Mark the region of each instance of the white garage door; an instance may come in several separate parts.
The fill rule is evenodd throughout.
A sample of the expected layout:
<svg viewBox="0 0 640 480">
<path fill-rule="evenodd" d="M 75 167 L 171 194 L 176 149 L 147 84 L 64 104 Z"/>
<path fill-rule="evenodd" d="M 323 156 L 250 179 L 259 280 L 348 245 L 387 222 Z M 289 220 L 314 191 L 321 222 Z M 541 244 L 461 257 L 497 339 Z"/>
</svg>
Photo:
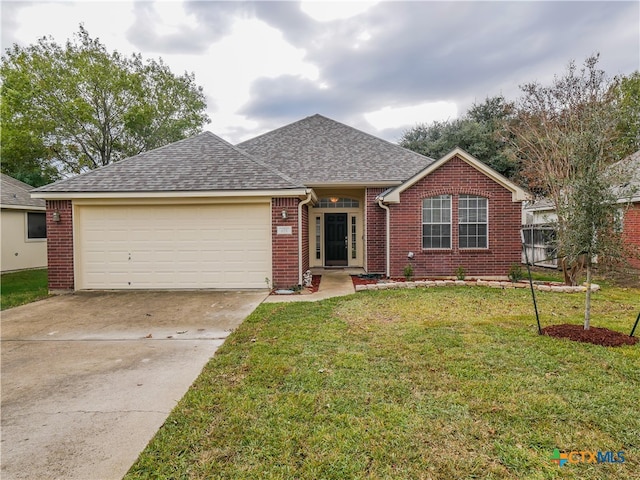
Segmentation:
<svg viewBox="0 0 640 480">
<path fill-rule="evenodd" d="M 271 277 L 270 205 L 264 204 L 157 206 L 79 206 L 75 213 L 76 235 L 77 289 L 239 288 L 266 288 L 265 278 Z"/>
</svg>

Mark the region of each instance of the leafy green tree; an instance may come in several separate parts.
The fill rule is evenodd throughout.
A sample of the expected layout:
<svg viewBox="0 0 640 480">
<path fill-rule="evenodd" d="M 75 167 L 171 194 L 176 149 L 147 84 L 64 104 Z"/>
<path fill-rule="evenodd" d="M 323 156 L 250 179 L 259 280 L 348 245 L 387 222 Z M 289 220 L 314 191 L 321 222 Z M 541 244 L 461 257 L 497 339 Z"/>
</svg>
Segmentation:
<svg viewBox="0 0 640 480">
<path fill-rule="evenodd" d="M 462 118 L 441 122 L 434 122 L 430 124 L 420 124 L 404 132 L 399 144 L 404 147 L 433 158 L 439 158 L 445 155 L 456 147 L 462 148 L 502 174 L 510 178 L 516 177 L 518 173 L 518 165 L 503 152 L 508 142 L 503 126 L 504 121 L 511 116 L 511 105 L 501 96 L 487 98 L 482 104 L 474 104 Z"/>
<path fill-rule="evenodd" d="M 2 107 L 1 111 L 3 171 L 29 173 L 50 179 L 99 167 L 197 133 L 207 121 L 205 98 L 201 87 L 196 86 L 193 74 L 174 75 L 162 61 L 143 61 L 140 55 L 126 57 L 117 52 L 109 52 L 99 39 L 92 39 L 82 25 L 74 38 L 61 47 L 50 38 L 42 38 L 35 44 L 24 48 L 16 45 L 5 51 L 0 69 L 2 84 Z"/>
<path fill-rule="evenodd" d="M 617 106 L 619 113 L 619 122 L 617 128 L 619 136 L 616 145 L 615 151 L 618 158 L 624 158 L 640 149 L 640 72 L 636 71 L 630 75 L 618 78 L 613 87 L 613 93 L 616 98 Z"/>
<path fill-rule="evenodd" d="M 513 139 L 511 154 L 522 164 L 524 176 L 529 180 L 530 187 L 548 196 L 553 202 L 557 213 L 556 236 L 560 255 L 566 258 L 568 264 L 584 263 L 586 270 L 586 292 L 584 329 L 590 327 L 591 284 L 593 261 L 619 257 L 624 247 L 620 233 L 616 226 L 619 207 L 616 200 L 623 194 L 618 188 L 625 183 L 628 173 L 610 167 L 615 159 L 614 147 L 618 138 L 618 127 L 619 114 L 609 79 L 597 66 L 599 55 L 586 58 L 583 69 L 578 70 L 574 62 L 570 63 L 564 75 L 555 78 L 550 86 L 531 83 L 521 86 L 524 95 L 515 103 L 515 117 L 509 126 Z M 568 281 L 575 284 L 577 278 L 569 278 Z"/>
</svg>

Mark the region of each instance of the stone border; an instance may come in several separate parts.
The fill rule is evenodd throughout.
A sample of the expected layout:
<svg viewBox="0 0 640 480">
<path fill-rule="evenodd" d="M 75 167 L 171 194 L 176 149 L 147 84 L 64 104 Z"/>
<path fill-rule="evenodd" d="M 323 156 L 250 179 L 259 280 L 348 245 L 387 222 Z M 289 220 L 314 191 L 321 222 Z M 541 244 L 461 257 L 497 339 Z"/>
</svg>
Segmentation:
<svg viewBox="0 0 640 480">
<path fill-rule="evenodd" d="M 355 292 L 370 290 L 384 290 L 391 289 L 435 287 L 460 286 L 481 286 L 504 289 L 529 288 L 529 282 L 492 281 L 482 280 L 480 279 L 475 281 L 455 280 L 422 280 L 407 282 L 384 281 L 375 284 L 355 285 Z M 585 285 L 575 286 L 539 284 L 533 283 L 534 289 L 541 291 L 565 293 L 573 293 L 586 292 L 587 288 Z M 600 285 L 591 283 L 591 291 L 594 292 L 600 290 Z"/>
</svg>

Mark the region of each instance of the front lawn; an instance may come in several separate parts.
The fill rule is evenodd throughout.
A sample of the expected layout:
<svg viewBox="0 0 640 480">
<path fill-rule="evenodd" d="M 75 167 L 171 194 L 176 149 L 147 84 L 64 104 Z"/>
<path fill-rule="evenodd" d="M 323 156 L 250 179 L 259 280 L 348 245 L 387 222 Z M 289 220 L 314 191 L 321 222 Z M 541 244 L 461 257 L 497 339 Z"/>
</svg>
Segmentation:
<svg viewBox="0 0 640 480">
<path fill-rule="evenodd" d="M 44 298 L 48 296 L 47 275 L 47 269 L 37 269 L 33 270 L 27 270 L 2 274 L 0 278 L 0 309 L 4 310 L 10 308 L 28 303 Z"/>
<path fill-rule="evenodd" d="M 637 478 L 640 467 L 640 345 L 610 348 L 537 336 L 528 290 L 451 287 L 367 292 L 316 303 L 263 304 L 229 337 L 128 473 L 126 478 L 267 479 L 469 479 L 474 478 L 553 479 L 557 478 L 608 479 Z M 640 289 L 607 288 L 593 297 L 593 325 L 629 333 L 640 308 Z M 582 323 L 584 296 L 541 292 L 538 296 L 543 326 L 553 323 Z M 578 463 L 561 467 L 551 461 L 555 448 L 565 451 L 624 452 L 624 464 Z"/>
</svg>

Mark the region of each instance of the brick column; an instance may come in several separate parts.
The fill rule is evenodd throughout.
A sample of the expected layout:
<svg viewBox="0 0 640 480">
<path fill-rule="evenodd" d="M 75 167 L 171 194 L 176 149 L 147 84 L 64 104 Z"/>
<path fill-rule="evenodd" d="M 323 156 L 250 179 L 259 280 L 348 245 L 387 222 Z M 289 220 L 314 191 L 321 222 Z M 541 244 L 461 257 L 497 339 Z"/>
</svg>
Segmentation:
<svg viewBox="0 0 640 480">
<path fill-rule="evenodd" d="M 272 283 L 273 287 L 278 287 L 283 288 L 298 285 L 298 206 L 299 200 L 296 198 L 272 198 L 272 208 Z M 291 233 L 278 233 L 278 227 L 282 227 L 280 231 L 290 229 Z M 287 213 L 287 219 L 282 219 L 282 212 L 285 209 Z"/>
<path fill-rule="evenodd" d="M 366 264 L 365 268 L 368 273 L 386 273 L 386 211 L 379 206 L 375 200 L 378 195 L 387 189 L 385 188 L 367 188 L 365 201 L 366 229 Z"/>
<path fill-rule="evenodd" d="M 48 271 L 48 285 L 49 291 L 63 291 L 74 290 L 74 258 L 72 200 L 46 200 L 46 209 L 47 245 Z M 60 221 L 54 221 L 54 213 L 59 213 Z"/>
</svg>

